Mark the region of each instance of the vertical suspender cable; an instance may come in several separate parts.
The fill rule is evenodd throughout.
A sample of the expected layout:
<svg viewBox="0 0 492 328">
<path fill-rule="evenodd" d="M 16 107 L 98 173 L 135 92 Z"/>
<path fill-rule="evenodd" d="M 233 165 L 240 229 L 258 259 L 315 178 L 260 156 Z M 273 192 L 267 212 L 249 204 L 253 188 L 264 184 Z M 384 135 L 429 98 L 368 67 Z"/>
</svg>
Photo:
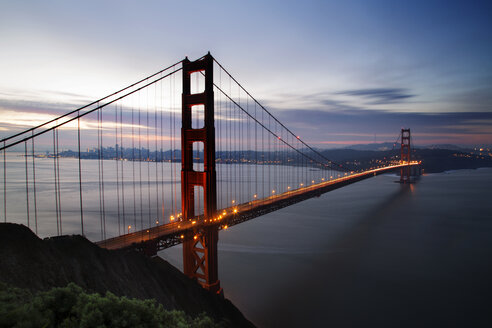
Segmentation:
<svg viewBox="0 0 492 328">
<path fill-rule="evenodd" d="M 236 200 L 234 174 L 235 174 L 234 151 L 234 141 L 235 143 L 234 134 L 235 130 L 234 128 L 235 124 L 234 115 L 234 109 L 233 111 L 234 106 L 231 101 L 229 104 L 229 114 L 230 118 L 229 131 L 229 136 L 230 140 L 229 145 L 229 151 L 230 171 L 229 169 L 230 177 L 230 183 L 231 201 L 229 204 L 230 207 L 232 202 Z M 230 94 L 232 97 L 232 86 L 231 81 L 229 81 L 230 87 Z"/>
<path fill-rule="evenodd" d="M 177 174 L 178 176 L 178 171 L 176 167 L 177 165 L 175 154 L 176 152 L 176 144 L 177 140 L 176 133 L 177 135 L 176 128 L 176 114 L 173 110 L 173 134 L 174 132 L 173 139 L 173 155 L 174 175 L 174 194 L 175 208 L 177 212 L 181 205 L 178 205 L 178 197 L 177 188 L 178 182 L 177 184 L 178 179 Z M 173 91 L 175 88 L 175 79 L 173 74 Z M 182 213 L 183 209 L 182 207 L 180 213 Z"/>
<path fill-rule="evenodd" d="M 258 196 L 258 156 L 257 133 L 257 129 L 258 125 L 256 122 L 253 122 L 255 130 L 255 149 L 254 147 L 255 155 L 255 191 L 256 199 Z M 254 113 L 255 121 L 257 120 L 257 110 L 256 103 L 254 103 Z"/>
<path fill-rule="evenodd" d="M 61 185 L 60 174 L 60 170 L 59 157 L 60 159 L 59 152 L 59 137 L 58 139 L 59 130 L 55 128 L 56 134 L 56 161 L 57 173 L 58 193 L 58 203 L 59 211 L 58 209 L 59 214 L 60 228 L 60 234 L 63 234 L 62 227 L 62 218 L 61 199 L 61 188 L 60 183 Z"/>
<path fill-rule="evenodd" d="M 105 240 L 106 238 L 106 227 L 105 198 L 104 177 L 104 157 L 103 136 L 103 110 L 102 108 L 98 111 L 100 111 L 100 121 L 101 131 L 100 136 L 101 140 L 100 144 L 101 148 L 101 180 L 102 200 L 102 204 L 103 224 L 103 235 Z"/>
<path fill-rule="evenodd" d="M 237 166 L 236 164 L 237 170 L 236 178 L 237 198 L 238 198 L 237 203 L 241 203 L 242 177 L 242 167 L 241 163 L 242 153 L 241 143 L 242 145 L 241 138 L 241 111 L 239 111 L 239 108 L 235 107 L 235 111 L 237 116 L 237 131 L 236 148 L 238 154 L 237 157 Z M 240 104 L 240 95 L 238 91 L 238 101 Z M 238 90 L 239 92 L 239 87 Z"/>
<path fill-rule="evenodd" d="M 171 215 L 173 216 L 177 213 L 175 212 L 174 199 L 174 136 L 173 125 L 174 109 L 171 107 L 175 104 L 172 101 L 169 113 L 169 124 L 170 136 L 169 140 L 170 152 L 170 159 L 171 181 L 170 185 L 171 199 Z M 175 85 L 173 80 L 171 89 L 173 89 Z"/>
<path fill-rule="evenodd" d="M 234 170 L 234 176 L 235 180 L 234 187 L 234 193 L 236 194 L 235 199 L 236 199 L 236 203 L 240 202 L 239 197 L 240 199 L 240 196 L 238 192 L 239 186 L 239 166 L 237 158 L 238 158 L 238 153 L 240 157 L 239 139 L 239 135 L 237 138 L 235 133 L 239 132 L 239 109 L 238 111 L 236 107 L 234 104 L 234 109 L 233 113 L 234 117 L 234 156 L 235 161 Z"/>
<path fill-rule="evenodd" d="M 216 141 L 216 160 L 219 165 L 222 159 L 220 155 L 221 145 L 221 119 L 217 123 L 216 135 L 218 135 L 218 139 Z M 222 201 L 221 176 L 222 171 L 220 166 L 216 164 L 216 168 L 218 172 L 217 177 L 218 182 L 217 183 L 217 195 L 218 195 L 217 199 L 218 205 L 217 209 L 221 209 Z M 215 103 L 214 108 L 216 117 L 221 117 L 220 106 L 220 95 L 214 98 Z M 221 74 L 219 69 L 219 85 L 221 84 L 220 79 Z"/>
<path fill-rule="evenodd" d="M 34 204 L 35 224 L 35 233 L 38 234 L 37 212 L 37 204 L 36 185 L 36 179 L 35 160 L 35 150 L 34 138 L 31 138 L 32 146 L 32 158 L 33 178 L 33 188 Z M 34 130 L 33 129 L 32 134 L 34 134 Z"/>
<path fill-rule="evenodd" d="M 263 200 L 265 193 L 265 157 L 264 134 L 264 130 L 262 127 L 261 132 L 261 145 L 262 161 L 261 159 L 262 165 L 261 169 L 262 171 L 262 177 L 261 182 L 262 180 L 261 186 L 262 184 L 261 192 L 262 190 L 262 197 L 261 197 Z M 264 112 L 263 110 L 261 111 L 262 115 L 262 119 L 261 121 L 263 125 L 265 124 L 264 119 Z"/>
<path fill-rule="evenodd" d="M 27 220 L 27 224 L 28 228 L 30 228 L 30 224 L 29 197 L 29 187 L 28 176 L 28 172 L 27 145 L 27 141 L 24 142 L 25 148 L 25 155 L 24 153 L 25 161 L 25 180 L 26 190 L 26 200 Z"/>
<path fill-rule="evenodd" d="M 147 188 L 148 193 L 147 197 L 148 201 L 148 226 L 150 229 L 151 225 L 151 207 L 150 186 L 150 142 L 149 131 L 150 127 L 149 118 L 149 87 L 147 87 L 146 90 L 146 122 L 147 150 L 147 154 L 146 163 L 147 169 L 147 184 L 148 190 Z"/>
<path fill-rule="evenodd" d="M 142 167 L 141 169 L 142 161 L 142 157 L 141 136 L 141 112 L 140 105 L 141 103 L 140 98 L 140 94 L 139 92 L 138 107 L 138 138 L 139 150 L 138 148 L 139 156 L 139 184 L 140 206 L 140 229 L 143 230 L 143 206 L 142 187 Z"/>
<path fill-rule="evenodd" d="M 229 172 L 230 166 L 230 152 L 229 154 L 230 146 L 230 131 L 229 127 L 230 123 L 229 114 L 229 110 L 230 102 L 226 100 L 225 109 L 224 108 L 226 120 L 225 123 L 225 129 L 224 133 L 225 137 L 225 156 L 226 160 L 225 175 L 226 186 L 225 184 L 226 193 L 225 208 L 229 207 L 230 203 L 230 199 L 231 193 L 229 186 L 230 188 L 230 176 Z"/>
<path fill-rule="evenodd" d="M 136 189 L 135 172 L 135 146 L 134 119 L 134 97 L 132 97 L 132 108 L 131 112 L 132 122 L 131 127 L 132 125 L 132 167 L 133 187 L 133 204 L 134 224 L 134 228 L 135 230 L 137 226 L 137 222 L 136 220 L 137 216 L 136 211 L 136 192 L 135 187 Z"/>
<path fill-rule="evenodd" d="M 119 165 L 118 161 L 119 155 L 118 157 L 119 152 L 118 137 L 118 104 L 116 104 L 115 107 L 115 149 L 116 153 L 114 158 L 115 162 L 116 170 L 116 175 L 117 197 L 117 205 L 118 227 L 118 235 L 121 235 L 121 225 L 120 212 L 120 208 L 119 177 Z"/>
<path fill-rule="evenodd" d="M 55 196 L 55 205 L 56 215 L 57 231 L 57 235 L 60 235 L 59 221 L 58 204 L 58 189 L 57 180 L 56 159 L 56 142 L 55 129 L 53 129 L 53 162 L 54 176 Z"/>
<path fill-rule="evenodd" d="M 165 220 L 165 199 L 164 178 L 164 155 L 163 151 L 164 143 L 163 139 L 164 135 L 163 117 L 163 113 L 164 105 L 163 106 L 164 91 L 163 86 L 161 80 L 161 93 L 160 91 L 161 96 L 160 117 L 160 155 L 161 177 L 161 219 L 163 224 Z M 171 95 L 169 98 L 169 102 L 171 103 Z"/>
<path fill-rule="evenodd" d="M 157 115 L 157 84 L 158 83 L 154 84 L 154 125 L 155 129 L 154 133 L 155 151 L 154 162 L 155 160 L 155 175 L 156 197 L 156 225 L 158 221 L 159 222 L 160 213 L 159 208 L 159 195 L 158 162 L 158 158 L 157 137 L 158 128 Z"/>
<path fill-rule="evenodd" d="M 272 185 L 271 181 L 272 169 L 272 155 L 271 140 L 271 136 L 268 136 L 267 134 L 268 140 L 268 158 L 269 156 L 268 165 L 268 186 L 267 195 L 269 196 L 271 193 Z M 268 118 L 268 126 L 269 130 L 272 130 L 270 116 Z"/>
<path fill-rule="evenodd" d="M 82 236 L 84 236 L 84 227 L 83 206 L 83 202 L 82 187 L 81 166 L 81 146 L 80 125 L 80 120 L 79 111 L 77 111 L 77 123 L 78 135 L 77 133 L 78 141 L 78 167 L 79 185 L 79 189 L 80 209 L 81 231 Z"/>
<path fill-rule="evenodd" d="M 274 131 L 274 135 L 269 137 L 272 139 L 272 158 L 273 178 L 273 182 L 272 187 L 270 193 L 270 195 L 274 195 L 274 192 L 271 191 L 277 189 L 276 183 L 277 185 L 278 166 L 276 162 L 277 160 L 277 136 L 276 138 L 277 132 L 276 130 L 277 128 L 275 120 L 273 123 L 273 127 L 272 131 Z"/>
<path fill-rule="evenodd" d="M 4 146 L 3 155 L 4 179 L 3 183 L 4 187 L 4 222 L 7 222 L 7 202 L 6 183 L 6 151 L 7 149 L 5 147 L 6 142 L 4 140 L 3 145 Z"/>
<path fill-rule="evenodd" d="M 247 143 L 246 149 L 247 163 L 247 167 L 246 165 L 247 171 L 247 196 L 246 200 L 249 200 L 251 196 L 251 181 L 250 176 L 251 178 L 250 153 L 250 120 L 247 116 L 246 119 L 247 129 L 246 127 L 247 135 L 246 139 Z M 246 97 L 246 106 L 249 113 L 249 103 L 247 95 Z"/>
<path fill-rule="evenodd" d="M 234 147 L 235 139 L 234 140 L 235 131 L 234 126 L 235 128 L 234 111 L 234 105 L 230 102 L 229 109 L 230 122 L 229 129 L 230 147 L 229 151 L 230 171 L 229 169 L 230 177 L 230 185 L 231 199 L 231 203 L 228 204 L 231 205 L 232 201 L 236 201 L 235 186 L 235 175 L 234 177 L 235 169 L 234 157 L 235 157 L 234 151 Z"/>
<path fill-rule="evenodd" d="M 170 135 L 169 140 L 170 160 L 169 158 L 170 166 L 170 181 L 171 181 L 170 185 L 171 207 L 171 215 L 173 216 L 175 215 L 174 204 L 174 200 L 173 183 L 174 179 L 173 164 L 173 125 L 172 127 L 173 122 L 172 117 L 174 109 L 173 108 L 174 104 L 173 100 L 175 99 L 173 98 L 172 97 L 171 101 L 169 113 L 169 133 Z M 174 86 L 173 82 L 169 90 L 172 90 Z"/>
<path fill-rule="evenodd" d="M 123 226 L 123 233 L 125 232 L 126 226 L 126 215 L 125 206 L 124 187 L 124 163 L 123 159 L 125 156 L 123 152 L 124 152 L 123 141 L 123 121 L 122 114 L 123 116 L 122 104 L 120 104 L 120 154 L 121 176 L 121 186 L 122 196 Z"/>
<path fill-rule="evenodd" d="M 98 180 L 99 200 L 99 204 L 100 224 L 101 240 L 104 240 L 103 227 L 102 203 L 101 182 L 101 147 L 100 140 L 101 142 L 100 136 L 101 130 L 100 125 L 100 110 L 96 111 L 97 117 L 97 129 L 98 151 Z"/>
</svg>

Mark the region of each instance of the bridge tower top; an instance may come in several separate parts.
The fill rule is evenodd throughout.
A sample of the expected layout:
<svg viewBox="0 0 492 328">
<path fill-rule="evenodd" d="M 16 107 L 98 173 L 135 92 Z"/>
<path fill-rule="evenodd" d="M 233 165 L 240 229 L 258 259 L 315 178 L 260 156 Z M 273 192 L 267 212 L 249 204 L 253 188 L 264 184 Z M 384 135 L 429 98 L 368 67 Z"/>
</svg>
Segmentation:
<svg viewBox="0 0 492 328">
<path fill-rule="evenodd" d="M 405 163 L 409 163 L 411 160 L 411 134 L 410 129 L 402 129 L 401 132 L 401 158 L 400 163 L 404 164 Z"/>
</svg>

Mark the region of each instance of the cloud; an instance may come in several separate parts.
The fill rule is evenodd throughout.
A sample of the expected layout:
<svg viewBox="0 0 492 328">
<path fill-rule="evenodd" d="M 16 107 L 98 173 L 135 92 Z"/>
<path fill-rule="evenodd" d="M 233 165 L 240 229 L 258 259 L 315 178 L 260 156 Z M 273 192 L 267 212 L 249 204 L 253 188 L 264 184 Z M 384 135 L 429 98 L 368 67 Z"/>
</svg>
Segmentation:
<svg viewBox="0 0 492 328">
<path fill-rule="evenodd" d="M 391 112 L 382 110 L 346 109 L 340 110 L 332 110 L 328 111 L 318 110 L 295 109 L 275 112 L 279 119 L 292 129 L 294 133 L 298 133 L 306 142 L 320 145 L 327 144 L 349 144 L 374 142 L 374 138 L 377 137 L 377 142 L 393 142 L 397 137 L 402 127 L 411 128 L 414 139 L 418 144 L 431 144 L 438 140 L 447 140 L 447 143 L 463 144 L 488 143 L 492 140 L 492 131 L 487 127 L 487 123 L 492 119 L 492 113 L 481 112 L 441 113 L 413 113 Z"/>
<path fill-rule="evenodd" d="M 354 109 L 375 110 L 383 110 L 387 105 L 391 105 L 391 110 L 407 111 L 414 111 L 414 108 L 411 109 L 405 108 L 405 104 L 411 103 L 414 104 L 418 101 L 412 99 L 418 96 L 410 92 L 406 89 L 400 88 L 375 88 L 371 89 L 353 89 L 335 92 L 333 91 L 325 91 L 306 93 L 280 93 L 273 95 L 269 95 L 267 99 L 262 99 L 262 104 L 268 107 L 284 110 L 289 110 L 293 108 L 333 110 L 350 110 Z"/>
<path fill-rule="evenodd" d="M 61 115 L 65 113 L 78 107 L 79 106 L 69 103 L 58 103 L 43 101 L 29 101 L 14 99 L 4 99 L 0 98 L 0 109 L 5 110 L 18 111 L 31 112 L 35 112 L 39 113 L 57 115 Z"/>
<path fill-rule="evenodd" d="M 370 100 L 369 104 L 390 104 L 402 102 L 406 101 L 408 99 L 417 96 L 409 93 L 406 89 L 400 88 L 374 88 L 372 89 L 359 89 L 347 90 L 336 93 L 343 95 L 355 96 L 365 98 Z"/>
</svg>

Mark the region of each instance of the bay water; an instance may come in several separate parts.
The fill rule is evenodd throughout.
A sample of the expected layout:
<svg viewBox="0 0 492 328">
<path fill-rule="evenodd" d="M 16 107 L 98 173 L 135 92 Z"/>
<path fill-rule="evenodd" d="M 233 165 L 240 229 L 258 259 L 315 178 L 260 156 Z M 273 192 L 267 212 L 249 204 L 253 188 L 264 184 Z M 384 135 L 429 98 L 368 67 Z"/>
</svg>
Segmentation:
<svg viewBox="0 0 492 328">
<path fill-rule="evenodd" d="M 383 175 L 360 182 L 266 215 L 221 232 L 219 243 L 219 275 L 225 295 L 258 327 L 488 327 L 492 322 L 492 168 L 476 169 L 424 175 L 416 184 L 400 185 L 395 175 Z M 182 266 L 180 246 L 160 252 L 161 256 L 177 266 Z"/>
<path fill-rule="evenodd" d="M 219 235 L 219 274 L 225 297 L 229 299 L 258 327 L 361 327 L 384 326 L 411 327 L 460 326 L 490 326 L 492 321 L 492 208 L 492 168 L 474 169 L 423 175 L 417 183 L 406 185 L 397 184 L 398 177 L 390 174 L 375 177 L 356 183 L 221 231 Z M 180 201 L 166 195 L 162 203 L 153 190 L 179 191 L 179 184 L 170 176 L 179 174 L 179 164 L 137 163 L 136 178 L 142 169 L 144 184 L 133 186 L 133 162 L 120 163 L 125 171 L 126 222 L 121 222 L 123 212 L 118 215 L 116 208 L 118 187 L 115 162 L 104 160 L 107 238 L 125 232 L 128 224 L 134 228 L 159 218 L 165 221 L 176 212 Z M 42 237 L 56 234 L 56 216 L 53 195 L 53 159 L 36 159 L 38 234 Z M 62 158 L 60 171 L 63 233 L 80 233 L 79 194 L 77 163 L 76 159 Z M 94 159 L 82 162 L 85 235 L 92 240 L 100 240 L 101 222 L 97 171 L 99 165 Z M 25 162 L 22 156 L 13 156 L 7 162 L 7 221 L 26 224 Z M 158 252 L 160 256 L 182 270 L 182 249 L 180 245 Z M 34 230 L 32 166 L 29 161 L 30 227 Z M 257 187 L 258 181 L 249 181 L 241 193 L 249 193 Z M 226 191 L 228 174 L 224 174 L 218 183 Z M 158 187 L 154 175 L 164 177 Z M 235 166 L 222 167 L 218 170 L 234 170 Z M 228 195 L 219 202 L 231 202 Z M 0 189 L 0 200 L 5 195 Z M 294 175 L 286 171 L 291 179 Z"/>
</svg>

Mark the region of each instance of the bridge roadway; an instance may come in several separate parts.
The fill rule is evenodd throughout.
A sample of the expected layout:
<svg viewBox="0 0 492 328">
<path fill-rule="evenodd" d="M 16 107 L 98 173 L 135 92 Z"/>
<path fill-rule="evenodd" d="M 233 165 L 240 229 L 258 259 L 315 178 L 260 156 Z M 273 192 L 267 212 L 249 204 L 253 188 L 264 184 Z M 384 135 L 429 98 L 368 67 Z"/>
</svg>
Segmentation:
<svg viewBox="0 0 492 328">
<path fill-rule="evenodd" d="M 158 250 L 170 247 L 180 243 L 186 238 L 193 238 L 194 234 L 199 233 L 200 229 L 210 226 L 215 226 L 219 229 L 226 229 L 229 227 L 296 203 L 322 194 L 335 189 L 363 180 L 370 177 L 396 170 L 408 165 L 413 166 L 418 166 L 419 162 L 412 162 L 408 164 L 399 164 L 382 167 L 348 175 L 339 178 L 326 181 L 268 197 L 220 210 L 215 218 L 208 220 L 200 216 L 189 220 L 173 222 L 131 233 L 100 241 L 96 243 L 100 247 L 108 249 L 117 249 L 132 248 L 142 250 L 150 254 L 154 254 Z"/>
</svg>

